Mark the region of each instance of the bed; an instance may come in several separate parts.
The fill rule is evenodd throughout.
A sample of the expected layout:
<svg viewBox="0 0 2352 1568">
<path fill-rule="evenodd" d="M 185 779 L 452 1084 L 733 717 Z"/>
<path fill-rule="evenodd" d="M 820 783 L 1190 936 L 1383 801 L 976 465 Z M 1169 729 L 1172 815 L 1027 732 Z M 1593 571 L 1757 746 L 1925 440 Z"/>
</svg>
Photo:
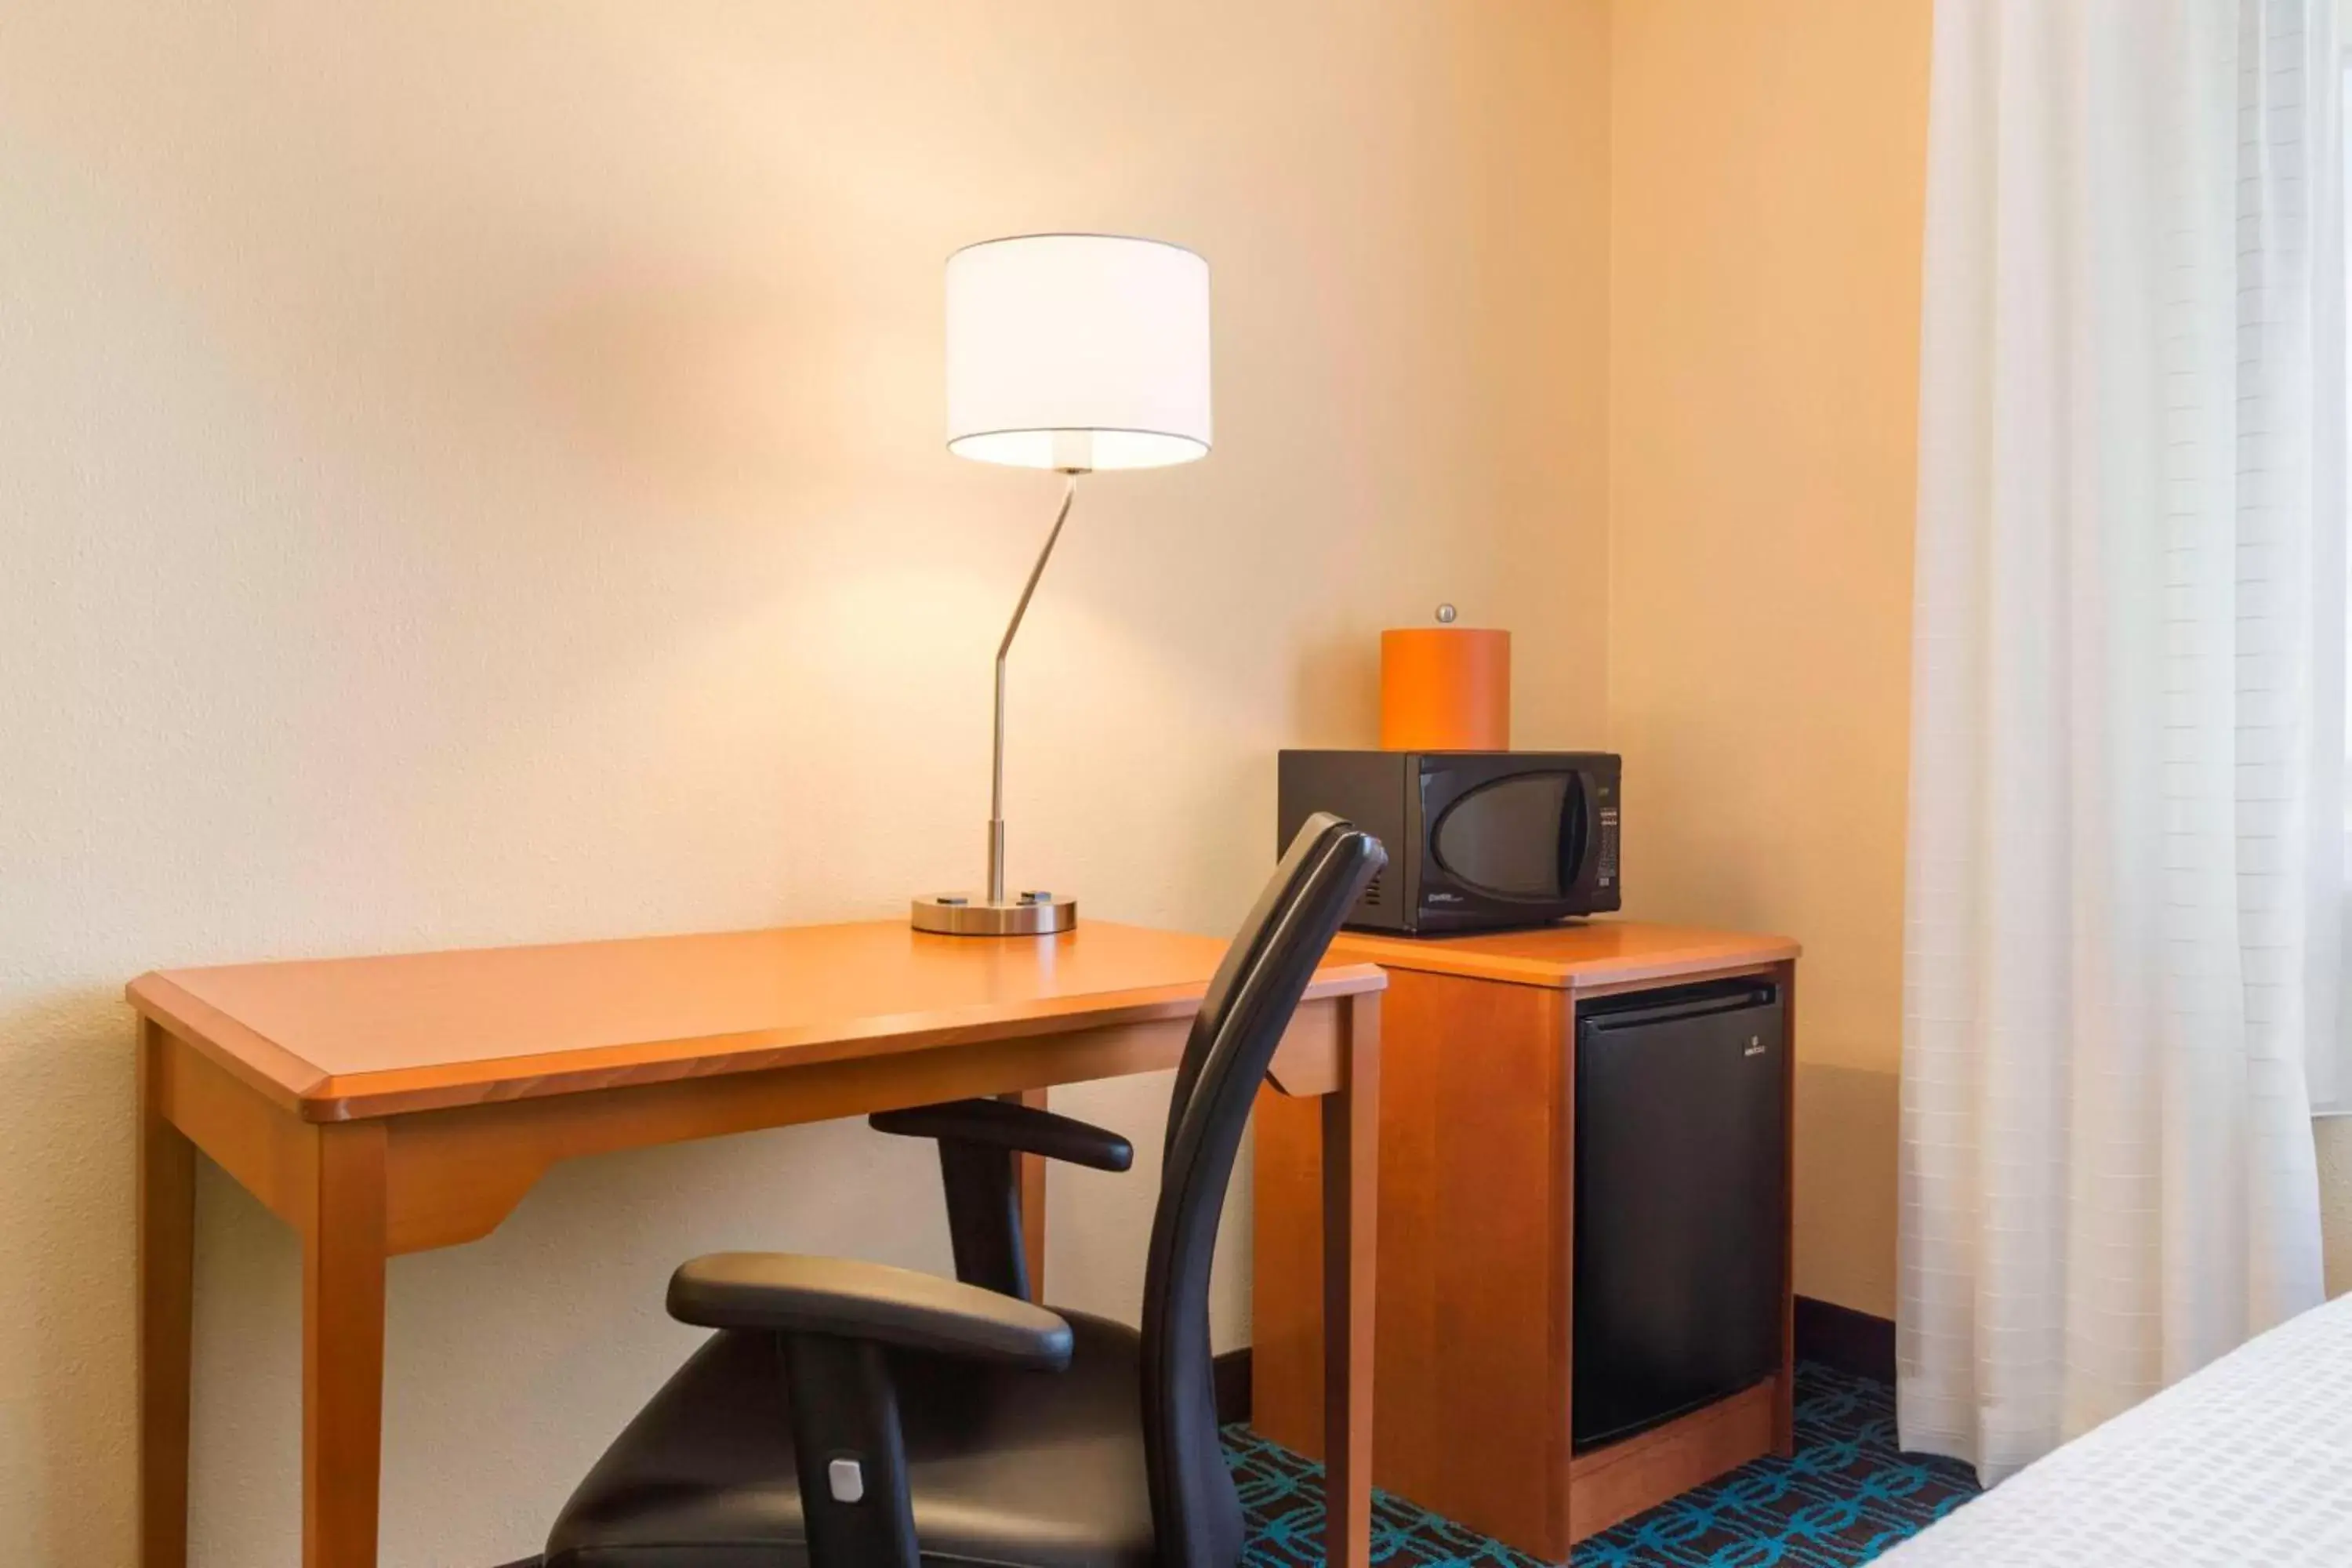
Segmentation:
<svg viewBox="0 0 2352 1568">
<path fill-rule="evenodd" d="M 2081 1568 L 2158 1563 L 2192 1568 L 2346 1568 L 2352 1563 L 2352 1295 L 2303 1313 L 2043 1458 L 1878 1560 L 1893 1568 Z"/>
</svg>

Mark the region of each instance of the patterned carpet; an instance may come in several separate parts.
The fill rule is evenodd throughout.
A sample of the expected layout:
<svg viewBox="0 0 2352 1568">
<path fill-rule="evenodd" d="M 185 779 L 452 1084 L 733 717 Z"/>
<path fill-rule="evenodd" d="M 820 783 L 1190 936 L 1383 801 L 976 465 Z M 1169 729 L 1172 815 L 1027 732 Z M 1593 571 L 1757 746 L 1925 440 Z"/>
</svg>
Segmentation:
<svg viewBox="0 0 2352 1568">
<path fill-rule="evenodd" d="M 1795 1458 L 1761 1459 L 1577 1546 L 1573 1568 L 1841 1568 L 1867 1562 L 1976 1494 L 1972 1472 L 1952 1461 L 1906 1457 L 1895 1449 L 1893 1390 L 1884 1384 L 1806 1363 L 1799 1367 Z M 1251 1532 L 1244 1568 L 1306 1568 L 1321 1563 L 1321 1468 L 1236 1426 L 1224 1435 Z M 1536 1561 L 1383 1491 L 1375 1495 L 1371 1561 L 1387 1568 L 1536 1568 Z"/>
</svg>

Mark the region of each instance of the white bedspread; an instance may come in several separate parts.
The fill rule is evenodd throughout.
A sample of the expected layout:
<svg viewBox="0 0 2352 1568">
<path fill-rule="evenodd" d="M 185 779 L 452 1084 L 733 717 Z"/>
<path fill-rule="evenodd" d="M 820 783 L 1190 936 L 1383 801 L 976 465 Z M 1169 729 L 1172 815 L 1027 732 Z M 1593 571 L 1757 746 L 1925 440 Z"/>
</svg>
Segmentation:
<svg viewBox="0 0 2352 1568">
<path fill-rule="evenodd" d="M 2149 1564 L 2213 1565 L 2219 1568 L 2352 1568 L 2352 1295 L 2302 1314 L 2048 1456 L 1879 1560 L 1896 1568 L 2045 1568 Z"/>
</svg>

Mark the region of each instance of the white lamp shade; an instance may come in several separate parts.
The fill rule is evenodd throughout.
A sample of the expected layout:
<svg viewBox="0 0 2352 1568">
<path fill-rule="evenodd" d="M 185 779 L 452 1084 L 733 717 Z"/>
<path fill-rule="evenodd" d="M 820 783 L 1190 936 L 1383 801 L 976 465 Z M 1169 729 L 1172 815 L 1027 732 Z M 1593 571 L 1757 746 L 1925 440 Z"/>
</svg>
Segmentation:
<svg viewBox="0 0 2352 1568">
<path fill-rule="evenodd" d="M 946 353 L 949 447 L 959 456 L 1022 467 L 1087 470 L 1163 466 L 1203 457 L 1212 444 L 1208 268 L 1202 257 L 1183 247 L 1150 239 L 1095 235 L 1037 235 L 982 242 L 953 253 L 946 268 Z"/>
</svg>

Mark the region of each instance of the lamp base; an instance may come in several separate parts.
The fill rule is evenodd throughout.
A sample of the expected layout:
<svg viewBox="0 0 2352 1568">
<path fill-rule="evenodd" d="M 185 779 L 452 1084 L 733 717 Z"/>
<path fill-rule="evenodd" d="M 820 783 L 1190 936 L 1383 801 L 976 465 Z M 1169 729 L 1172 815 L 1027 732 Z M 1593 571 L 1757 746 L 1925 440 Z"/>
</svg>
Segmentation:
<svg viewBox="0 0 2352 1568">
<path fill-rule="evenodd" d="M 915 930 L 941 934 L 986 937 L 1050 935 L 1072 929 L 1077 921 L 1076 900 L 1040 891 L 1022 893 L 1015 900 L 993 901 L 973 896 L 952 894 L 915 898 L 911 902 L 910 922 Z"/>
</svg>

